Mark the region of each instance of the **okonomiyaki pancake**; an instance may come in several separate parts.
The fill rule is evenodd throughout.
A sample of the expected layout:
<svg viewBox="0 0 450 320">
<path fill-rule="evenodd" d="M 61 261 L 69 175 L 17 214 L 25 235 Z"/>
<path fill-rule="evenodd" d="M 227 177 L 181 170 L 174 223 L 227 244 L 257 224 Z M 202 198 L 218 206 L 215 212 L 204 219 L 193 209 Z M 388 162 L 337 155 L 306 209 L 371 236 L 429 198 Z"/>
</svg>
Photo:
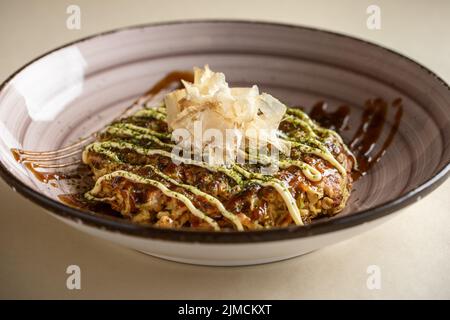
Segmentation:
<svg viewBox="0 0 450 320">
<path fill-rule="evenodd" d="M 325 216 L 332 216 L 343 210 L 350 195 L 352 182 L 351 173 L 357 162 L 336 132 L 321 127 L 299 108 L 288 108 L 269 95 L 250 89 L 228 90 L 228 85 L 215 73 L 206 68 L 196 70 L 194 83 L 185 83 L 186 89 L 175 91 L 166 97 L 164 106 L 142 108 L 132 115 L 113 122 L 97 135 L 97 140 L 84 149 L 82 159 L 92 172 L 95 184 L 84 196 L 88 201 L 105 203 L 125 218 L 137 223 L 172 228 L 191 228 L 205 230 L 250 230 L 308 224 L 314 219 Z M 219 125 L 230 125 L 235 130 L 261 124 L 276 127 L 276 134 L 267 138 L 269 149 L 284 149 L 277 158 L 252 153 L 249 146 L 237 148 L 237 152 L 250 161 L 221 163 L 199 160 L 193 155 L 187 158 L 174 154 L 173 149 L 177 144 L 173 137 L 174 130 L 181 127 L 191 130 L 188 123 L 199 118 L 216 127 L 211 117 L 217 117 Z M 252 106 L 249 97 L 256 97 L 254 116 L 243 119 L 227 114 L 230 108 L 240 108 L 239 112 L 251 112 L 241 106 Z M 212 93 L 207 92 L 215 81 L 224 87 Z M 268 174 L 261 170 L 275 164 L 278 169 Z M 243 134 L 243 140 L 251 140 L 252 136 Z"/>
</svg>

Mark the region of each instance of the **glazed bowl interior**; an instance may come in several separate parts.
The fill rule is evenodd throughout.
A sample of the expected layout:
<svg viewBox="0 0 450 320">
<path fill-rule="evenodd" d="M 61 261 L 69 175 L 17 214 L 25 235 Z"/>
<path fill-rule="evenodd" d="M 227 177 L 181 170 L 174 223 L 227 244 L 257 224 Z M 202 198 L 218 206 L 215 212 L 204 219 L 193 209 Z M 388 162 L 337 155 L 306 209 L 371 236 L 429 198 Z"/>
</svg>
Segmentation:
<svg viewBox="0 0 450 320">
<path fill-rule="evenodd" d="M 272 24 L 223 21 L 180 23 L 144 26 L 120 30 L 89 38 L 53 51 L 28 65 L 5 82 L 0 93 L 0 159 L 4 176 L 9 184 L 26 192 L 33 200 L 43 196 L 52 200 L 45 203 L 54 211 L 66 211 L 65 207 L 57 206 L 59 194 L 74 192 L 74 186 L 63 181 L 56 181 L 51 184 L 41 182 L 14 159 L 9 149 L 50 150 L 60 148 L 99 129 L 119 114 L 136 98 L 169 72 L 176 70 L 190 70 L 194 66 L 209 64 L 212 69 L 225 73 L 232 86 L 248 86 L 256 83 L 261 90 L 270 93 L 288 105 L 303 105 L 307 111 L 318 101 L 326 101 L 332 110 L 345 104 L 350 110 L 348 128 L 343 132 L 344 140 L 349 142 L 360 124 L 365 101 L 369 99 L 381 98 L 389 104 L 398 98 L 402 101 L 403 113 L 398 130 L 381 160 L 363 177 L 356 182 L 348 205 L 344 212 L 332 219 L 340 219 L 384 205 L 406 196 L 438 176 L 446 176 L 450 155 L 450 96 L 448 87 L 434 75 L 414 62 L 388 50 L 359 40 L 331 33 L 306 28 Z M 394 109 L 390 107 L 380 140 L 385 140 L 392 128 Z M 372 153 L 381 147 L 378 143 Z"/>
</svg>

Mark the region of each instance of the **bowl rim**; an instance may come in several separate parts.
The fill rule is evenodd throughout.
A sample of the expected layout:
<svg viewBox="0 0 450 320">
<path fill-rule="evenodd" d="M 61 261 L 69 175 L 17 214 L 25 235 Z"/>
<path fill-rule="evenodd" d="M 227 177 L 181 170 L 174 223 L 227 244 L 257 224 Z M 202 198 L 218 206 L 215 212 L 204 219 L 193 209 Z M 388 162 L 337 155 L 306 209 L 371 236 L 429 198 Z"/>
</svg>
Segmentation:
<svg viewBox="0 0 450 320">
<path fill-rule="evenodd" d="M 421 199 L 439 186 L 448 178 L 450 171 L 450 159 L 444 166 L 429 179 L 407 193 L 395 199 L 385 202 L 374 207 L 356 212 L 352 214 L 321 221 L 303 226 L 293 226 L 254 231 L 225 231 L 221 232 L 180 229 L 167 229 L 150 226 L 142 226 L 123 219 L 93 214 L 68 206 L 34 190 L 17 178 L 0 162 L 0 177 L 13 189 L 29 200 L 50 211 L 60 217 L 103 230 L 107 230 L 144 238 L 182 242 L 221 243 L 251 243 L 295 239 L 320 235 L 353 227 L 378 219 L 407 206 Z M 443 79 L 427 68 L 410 58 L 393 50 L 366 40 L 345 34 L 313 27 L 283 23 L 253 20 L 215 19 L 197 19 L 193 20 L 180 20 L 133 25 L 114 29 L 94 34 L 62 45 L 44 53 L 27 63 L 10 75 L 0 86 L 0 93 L 19 73 L 38 60 L 58 50 L 96 38 L 124 31 L 170 25 L 216 23 L 245 24 L 254 24 L 281 27 L 318 32 L 353 40 L 391 53 L 415 65 L 433 77 L 450 92 L 450 87 Z"/>
</svg>

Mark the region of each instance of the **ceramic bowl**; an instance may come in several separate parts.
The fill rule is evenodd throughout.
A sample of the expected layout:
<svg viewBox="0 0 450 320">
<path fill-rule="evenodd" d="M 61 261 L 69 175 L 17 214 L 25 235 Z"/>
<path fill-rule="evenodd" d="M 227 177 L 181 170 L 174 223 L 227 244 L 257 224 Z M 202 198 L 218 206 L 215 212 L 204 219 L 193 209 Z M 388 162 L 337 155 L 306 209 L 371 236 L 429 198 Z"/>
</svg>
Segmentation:
<svg viewBox="0 0 450 320">
<path fill-rule="evenodd" d="M 78 229 L 152 255 L 182 262 L 210 265 L 248 265 L 280 260 L 300 255 L 350 237 L 381 223 L 401 209 L 425 196 L 443 182 L 448 175 L 450 156 L 450 89 L 439 77 L 412 60 L 382 47 L 350 37 L 320 30 L 296 26 L 244 21 L 193 21 L 146 25 L 111 31 L 80 40 L 51 51 L 26 65 L 3 83 L 0 92 L 0 174 L 13 189 L 44 208 L 62 221 Z M 58 194 L 69 192 L 71 187 L 61 182 L 52 185 L 41 182 L 14 159 L 9 149 L 50 150 L 60 148 L 100 128 L 116 116 L 134 99 L 170 71 L 185 70 L 206 64 L 225 73 L 232 86 L 247 86 L 256 83 L 260 89 L 277 97 L 288 105 L 303 105 L 308 109 L 318 101 L 326 101 L 331 109 L 347 104 L 351 112 L 344 138 L 349 140 L 359 124 L 365 100 L 379 97 L 387 101 L 402 100 L 404 110 L 398 131 L 382 159 L 362 178 L 356 182 L 348 206 L 344 212 L 331 219 L 323 219 L 306 226 L 246 232 L 210 232 L 161 229 L 134 224 L 121 219 L 99 214 L 91 214 L 65 205 L 58 200 Z M 386 136 L 393 124 L 389 117 L 381 135 Z"/>
</svg>

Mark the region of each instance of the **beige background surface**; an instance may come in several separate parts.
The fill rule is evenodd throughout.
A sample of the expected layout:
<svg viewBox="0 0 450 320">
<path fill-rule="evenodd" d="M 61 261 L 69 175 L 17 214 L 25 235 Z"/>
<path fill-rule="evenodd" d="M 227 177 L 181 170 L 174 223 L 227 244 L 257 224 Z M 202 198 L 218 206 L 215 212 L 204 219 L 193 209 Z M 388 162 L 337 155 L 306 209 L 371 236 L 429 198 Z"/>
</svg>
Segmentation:
<svg viewBox="0 0 450 320">
<path fill-rule="evenodd" d="M 301 257 L 282 262 L 258 266 L 227 268 L 190 266 L 157 259 L 120 247 L 73 230 L 50 216 L 41 208 L 27 201 L 0 182 L 0 298 L 212 298 L 252 299 L 305 298 L 450 298 L 450 180 L 429 196 L 408 208 L 389 222 L 360 236 Z M 361 37 L 397 50 L 422 63 L 450 83 L 450 1 L 212 1 L 202 0 L 180 1 L 165 0 L 143 1 L 49 1 L 0 0 L 0 77 L 1 81 L 26 62 L 49 49 L 90 34 L 118 27 L 149 22 L 198 18 L 235 18 L 285 22 L 315 26 Z M 66 290 L 66 267 L 72 264 L 80 265 L 82 273 L 82 289 L 77 291 Z M 374 31 L 366 28 L 366 7 L 374 3 L 381 7 L 382 29 Z M 65 22 L 67 17 L 66 8 L 70 4 L 78 4 L 81 8 L 82 21 L 81 30 L 67 30 Z M 369 265 L 378 265 L 381 271 L 381 290 L 369 290 L 366 286 L 367 275 L 366 270 Z"/>
</svg>

